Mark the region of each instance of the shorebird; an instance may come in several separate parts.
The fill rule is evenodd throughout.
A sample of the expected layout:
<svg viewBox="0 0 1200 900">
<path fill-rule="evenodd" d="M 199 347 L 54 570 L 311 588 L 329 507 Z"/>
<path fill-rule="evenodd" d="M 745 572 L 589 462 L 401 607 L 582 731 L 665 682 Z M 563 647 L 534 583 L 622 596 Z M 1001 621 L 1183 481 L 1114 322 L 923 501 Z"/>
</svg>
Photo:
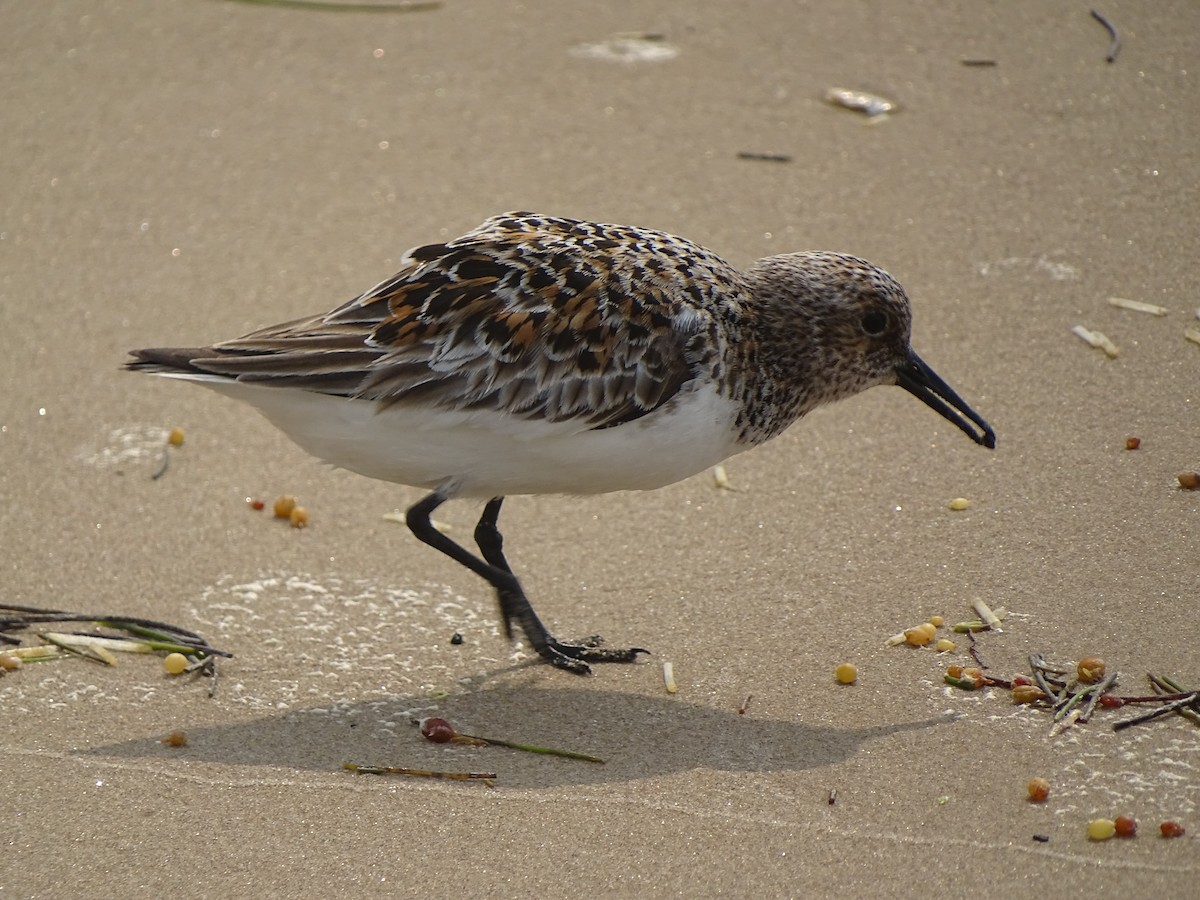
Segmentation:
<svg viewBox="0 0 1200 900">
<path fill-rule="evenodd" d="M 577 642 L 556 639 L 540 621 L 504 554 L 498 520 L 505 496 L 523 494 L 585 494 L 657 488 L 682 479 L 776 436 L 813 408 L 878 385 L 900 385 L 989 449 L 995 446 L 995 432 L 910 348 L 911 310 L 903 287 L 880 267 L 846 254 L 810 251 L 767 257 L 740 272 L 707 248 L 664 232 L 514 211 L 493 217 L 460 238 L 410 249 L 396 275 L 327 313 L 276 325 L 206 347 L 134 350 L 126 368 L 199 383 L 251 404 L 301 447 L 323 461 L 370 477 L 430 491 L 407 511 L 406 523 L 417 538 L 475 572 L 495 589 L 506 634 L 511 639 L 516 624 L 543 660 L 583 675 L 593 662 L 630 662 L 646 650 L 606 648 L 597 637 Z M 429 517 L 445 501 L 466 496 L 487 500 L 473 535 L 478 555 L 435 529 Z"/>
</svg>

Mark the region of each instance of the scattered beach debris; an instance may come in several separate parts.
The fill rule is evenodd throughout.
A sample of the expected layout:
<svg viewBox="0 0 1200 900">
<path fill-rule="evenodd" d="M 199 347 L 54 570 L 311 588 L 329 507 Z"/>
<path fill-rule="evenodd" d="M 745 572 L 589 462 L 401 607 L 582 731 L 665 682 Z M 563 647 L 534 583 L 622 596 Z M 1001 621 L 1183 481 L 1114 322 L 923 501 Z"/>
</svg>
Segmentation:
<svg viewBox="0 0 1200 900">
<path fill-rule="evenodd" d="M 1108 669 L 1103 659 L 1088 653 L 1070 665 L 1051 664 L 1039 653 L 1028 656 L 1030 675 L 1019 674 L 1008 680 L 989 673 L 989 667 L 979 652 L 976 635 L 1002 633 L 1000 626 L 1007 613 L 1003 607 L 992 610 L 984 600 L 978 599 L 971 603 L 979 618 L 955 624 L 951 629 L 956 633 L 965 633 L 971 641 L 969 652 L 977 666 L 949 665 L 943 676 L 944 684 L 969 692 L 992 686 L 1009 691 L 1013 703 L 1052 710 L 1052 736 L 1077 724 L 1087 724 L 1097 709 L 1114 710 L 1133 704 L 1151 705 L 1151 710 L 1115 722 L 1112 727 L 1118 731 L 1176 713 L 1200 726 L 1200 689 L 1188 689 L 1171 677 L 1147 673 L 1154 694 L 1142 696 L 1119 695 L 1114 693 L 1120 673 Z M 886 645 L 926 646 L 943 622 L 936 615 L 928 622 L 895 634 L 885 640 Z M 935 646 L 940 650 L 952 650 L 939 640 Z"/>
<path fill-rule="evenodd" d="M 1109 359 L 1119 357 L 1119 350 L 1113 342 L 1104 334 L 1097 330 L 1092 330 L 1080 325 L 1076 325 L 1070 330 L 1094 348 L 1102 349 Z"/>
<path fill-rule="evenodd" d="M 118 665 L 115 653 L 164 654 L 164 660 L 177 656 L 183 658 L 185 666 L 179 673 L 187 671 L 212 677 L 208 695 L 213 696 L 216 688 L 216 657 L 232 657 L 231 653 L 212 647 L 200 634 L 166 623 L 124 616 L 97 615 L 61 610 L 2 604 L 0 608 L 0 644 L 12 645 L 0 653 L 0 675 L 19 669 L 23 663 L 46 661 L 76 656 L 108 666 Z M 21 646 L 21 638 L 11 633 L 52 623 L 86 623 L 96 630 L 87 632 L 40 631 L 37 635 L 45 644 Z"/>
<path fill-rule="evenodd" d="M 864 91 L 834 87 L 827 90 L 824 96 L 825 101 L 833 105 L 865 114 L 870 120 L 881 121 L 898 110 L 898 106 L 895 102 L 881 96 Z"/>
<path fill-rule="evenodd" d="M 748 709 L 754 694 L 748 694 L 738 709 L 738 715 L 745 715 Z"/>
<path fill-rule="evenodd" d="M 1108 19 L 1103 15 L 1094 9 L 1089 11 L 1093 18 L 1103 26 L 1110 36 L 1110 44 L 1106 56 L 1106 62 L 1111 63 L 1115 62 L 1120 51 L 1121 47 L 1121 41 L 1116 29 Z"/>
<path fill-rule="evenodd" d="M 430 717 L 415 722 L 426 739 L 434 743 L 450 743 L 473 746 L 498 746 L 521 751 L 603 764 L 604 760 L 595 756 L 574 751 L 546 747 L 524 743 L 518 743 L 495 738 L 489 738 L 457 732 L 447 720 L 441 717 Z"/>
</svg>

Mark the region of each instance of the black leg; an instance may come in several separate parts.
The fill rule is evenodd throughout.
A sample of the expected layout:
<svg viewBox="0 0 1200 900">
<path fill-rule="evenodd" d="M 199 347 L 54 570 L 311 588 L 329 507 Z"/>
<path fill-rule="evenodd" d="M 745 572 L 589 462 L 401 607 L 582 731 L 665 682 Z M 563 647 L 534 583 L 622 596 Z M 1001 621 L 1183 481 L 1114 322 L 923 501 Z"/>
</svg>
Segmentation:
<svg viewBox="0 0 1200 900">
<path fill-rule="evenodd" d="M 473 534 L 484 559 L 479 558 L 434 528 L 430 520 L 433 511 L 448 498 L 435 491 L 407 510 L 406 522 L 416 537 L 470 569 L 491 584 L 496 591 L 506 633 L 511 639 L 513 622 L 518 624 L 537 653 L 553 665 L 580 674 L 590 674 L 589 662 L 632 662 L 638 654 L 649 652 L 640 648 L 620 649 L 601 647 L 599 637 L 576 643 L 556 640 L 537 616 L 502 552 L 503 540 L 497 525 L 503 497 L 494 498 L 487 503 Z"/>
</svg>

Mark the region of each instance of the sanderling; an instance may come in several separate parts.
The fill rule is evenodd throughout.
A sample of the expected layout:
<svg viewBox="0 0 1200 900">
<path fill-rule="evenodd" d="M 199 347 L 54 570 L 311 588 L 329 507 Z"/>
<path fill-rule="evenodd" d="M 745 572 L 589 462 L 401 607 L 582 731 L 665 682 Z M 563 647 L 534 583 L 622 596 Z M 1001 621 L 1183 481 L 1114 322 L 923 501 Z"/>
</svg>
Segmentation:
<svg viewBox="0 0 1200 900">
<path fill-rule="evenodd" d="M 498 517 L 506 494 L 585 494 L 660 487 L 699 472 L 777 435 L 816 406 L 883 384 L 898 384 L 985 446 L 994 448 L 994 431 L 909 346 L 911 317 L 907 294 L 891 276 L 865 260 L 837 253 L 803 252 L 762 258 L 743 273 L 696 243 L 654 230 L 515 212 L 494 217 L 458 239 L 411 249 L 397 274 L 329 313 L 269 327 L 210 347 L 135 350 L 127 368 L 200 383 L 253 405 L 301 447 L 328 463 L 366 475 L 431 491 L 407 511 L 406 522 L 416 537 L 480 575 L 495 589 L 507 636 L 517 624 L 542 658 L 564 669 L 587 674 L 590 662 L 630 662 L 646 650 L 604 648 L 598 639 L 557 641 L 539 620 L 503 553 Z M 474 533 L 479 556 L 435 529 L 429 517 L 441 504 L 457 496 L 487 499 Z"/>
</svg>

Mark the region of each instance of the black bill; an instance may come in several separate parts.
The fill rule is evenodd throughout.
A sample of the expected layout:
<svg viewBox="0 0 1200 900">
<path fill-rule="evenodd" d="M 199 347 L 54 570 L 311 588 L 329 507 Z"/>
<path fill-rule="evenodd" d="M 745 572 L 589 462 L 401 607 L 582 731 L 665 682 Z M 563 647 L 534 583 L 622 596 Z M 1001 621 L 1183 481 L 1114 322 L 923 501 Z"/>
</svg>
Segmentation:
<svg viewBox="0 0 1200 900">
<path fill-rule="evenodd" d="M 897 367 L 897 384 L 905 389 L 957 426 L 976 442 L 990 449 L 995 448 L 995 433 L 991 426 L 964 401 L 931 369 L 923 362 L 915 352 L 910 351 L 909 360 Z"/>
</svg>

